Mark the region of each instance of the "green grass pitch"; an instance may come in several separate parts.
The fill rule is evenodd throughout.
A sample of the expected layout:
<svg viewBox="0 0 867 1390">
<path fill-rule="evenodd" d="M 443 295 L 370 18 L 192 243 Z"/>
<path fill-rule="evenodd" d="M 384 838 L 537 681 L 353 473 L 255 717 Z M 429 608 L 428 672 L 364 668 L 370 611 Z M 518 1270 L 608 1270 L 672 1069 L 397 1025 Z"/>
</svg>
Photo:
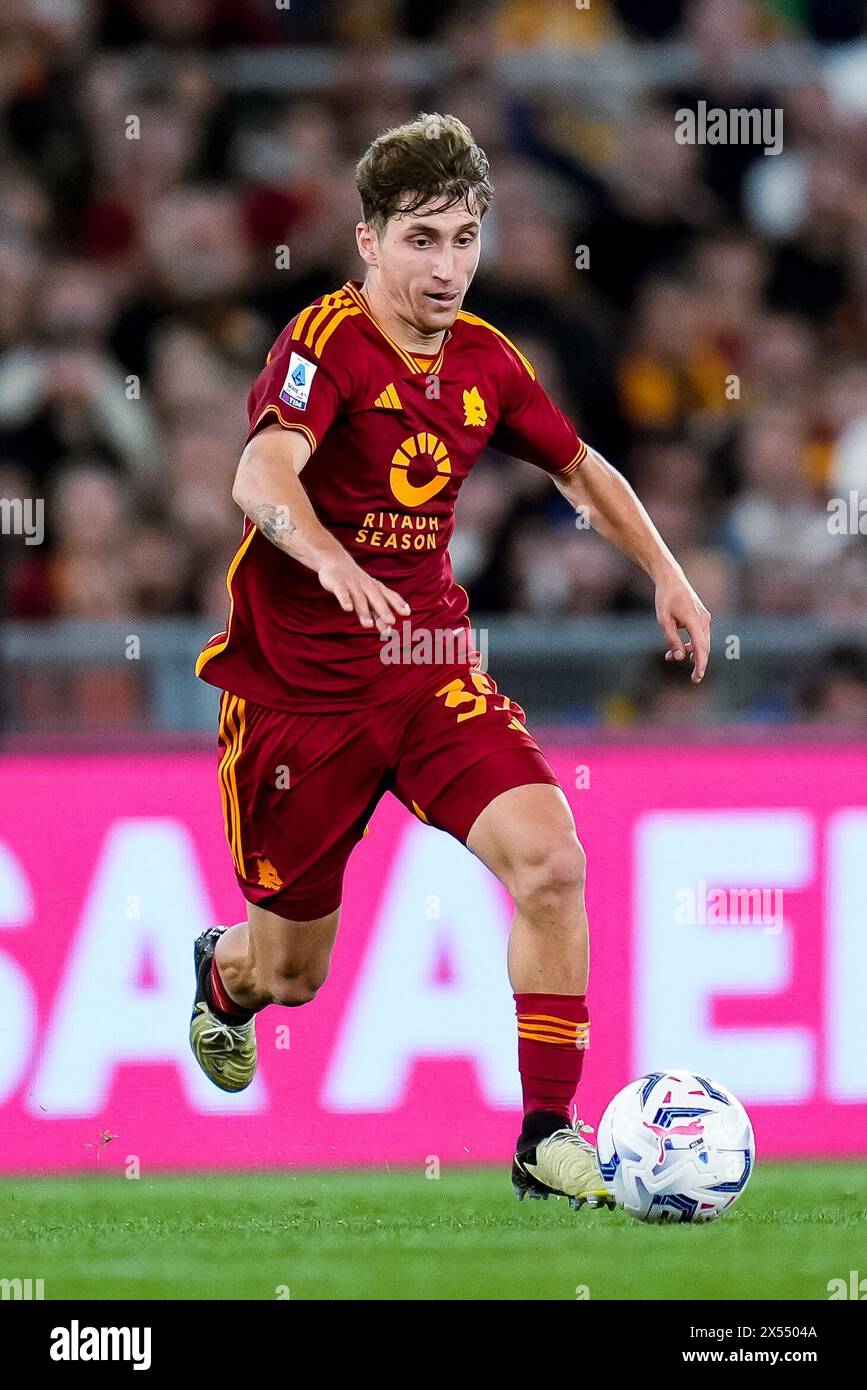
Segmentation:
<svg viewBox="0 0 867 1390">
<path fill-rule="evenodd" d="M 464 1299 L 575 1300 L 586 1287 L 590 1299 L 828 1299 L 827 1281 L 867 1271 L 867 1165 L 855 1163 L 760 1164 L 738 1206 L 712 1226 L 643 1227 L 619 1212 L 572 1212 L 565 1201 L 515 1202 L 505 1169 L 444 1168 L 436 1181 L 417 1171 L 166 1176 L 128 1180 L 121 1175 L 11 1179 L 0 1183 L 1 1276 L 45 1279 L 45 1299 L 276 1299 L 280 1288 L 293 1300 Z"/>
</svg>

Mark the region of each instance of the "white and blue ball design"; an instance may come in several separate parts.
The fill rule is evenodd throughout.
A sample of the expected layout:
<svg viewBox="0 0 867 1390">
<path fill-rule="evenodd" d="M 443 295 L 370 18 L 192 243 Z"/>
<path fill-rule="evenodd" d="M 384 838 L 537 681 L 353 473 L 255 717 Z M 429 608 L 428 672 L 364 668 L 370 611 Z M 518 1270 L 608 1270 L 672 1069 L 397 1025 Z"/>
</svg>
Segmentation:
<svg viewBox="0 0 867 1390">
<path fill-rule="evenodd" d="M 598 1128 L 597 1149 L 600 1171 L 618 1206 L 642 1222 L 710 1222 L 731 1207 L 746 1187 L 755 1161 L 755 1145 L 752 1126 L 744 1107 L 730 1091 L 716 1081 L 677 1068 L 648 1074 L 624 1087 L 609 1103 Z"/>
</svg>

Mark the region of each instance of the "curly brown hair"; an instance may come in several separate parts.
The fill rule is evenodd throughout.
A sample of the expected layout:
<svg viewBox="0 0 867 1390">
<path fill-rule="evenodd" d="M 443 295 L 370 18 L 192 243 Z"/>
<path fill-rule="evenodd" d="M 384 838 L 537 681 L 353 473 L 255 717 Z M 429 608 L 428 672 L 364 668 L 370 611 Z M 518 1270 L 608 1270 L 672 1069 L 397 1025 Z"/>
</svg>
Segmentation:
<svg viewBox="0 0 867 1390">
<path fill-rule="evenodd" d="M 441 200 L 440 212 L 466 201 L 469 207 L 483 216 L 493 197 L 493 187 L 489 177 L 489 162 L 483 150 L 477 145 L 469 128 L 455 116 L 421 112 L 414 120 L 379 134 L 356 166 L 356 181 L 362 204 L 362 218 L 381 235 L 388 220 L 398 212 L 413 212 L 430 203 Z"/>
</svg>

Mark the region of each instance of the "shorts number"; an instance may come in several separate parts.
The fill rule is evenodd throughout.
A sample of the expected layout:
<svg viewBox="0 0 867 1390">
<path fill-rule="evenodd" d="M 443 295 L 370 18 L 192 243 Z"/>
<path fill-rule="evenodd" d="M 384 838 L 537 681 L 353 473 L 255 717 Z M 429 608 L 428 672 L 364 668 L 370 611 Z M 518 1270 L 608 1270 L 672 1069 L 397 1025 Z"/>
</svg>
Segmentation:
<svg viewBox="0 0 867 1390">
<path fill-rule="evenodd" d="M 466 681 L 456 678 L 436 692 L 436 698 L 444 697 L 445 707 L 449 709 L 460 709 L 455 722 L 463 722 L 486 712 L 488 699 L 498 693 L 487 676 L 480 672 L 471 672 L 470 677 L 475 693 L 468 689 Z M 508 709 L 508 701 L 502 705 L 495 708 Z"/>
</svg>

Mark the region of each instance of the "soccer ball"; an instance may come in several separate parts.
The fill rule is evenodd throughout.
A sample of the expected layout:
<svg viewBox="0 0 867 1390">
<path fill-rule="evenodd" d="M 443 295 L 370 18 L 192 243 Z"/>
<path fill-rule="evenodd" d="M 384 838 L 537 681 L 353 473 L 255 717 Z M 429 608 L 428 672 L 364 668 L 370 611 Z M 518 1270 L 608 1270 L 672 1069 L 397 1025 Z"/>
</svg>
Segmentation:
<svg viewBox="0 0 867 1390">
<path fill-rule="evenodd" d="M 642 1222 L 708 1222 L 732 1206 L 747 1185 L 756 1157 L 753 1130 L 745 1109 L 731 1092 L 715 1081 L 677 1068 L 645 1075 L 624 1088 L 610 1101 L 598 1128 L 597 1149 L 600 1172 L 620 1207 Z"/>
</svg>

